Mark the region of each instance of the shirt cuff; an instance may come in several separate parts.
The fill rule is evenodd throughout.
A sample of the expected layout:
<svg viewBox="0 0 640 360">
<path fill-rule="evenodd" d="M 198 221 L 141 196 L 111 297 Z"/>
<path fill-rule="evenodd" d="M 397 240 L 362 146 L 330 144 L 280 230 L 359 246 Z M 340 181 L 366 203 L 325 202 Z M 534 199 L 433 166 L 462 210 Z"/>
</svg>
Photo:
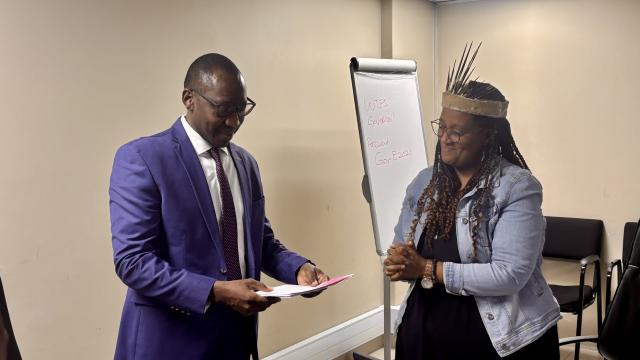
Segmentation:
<svg viewBox="0 0 640 360">
<path fill-rule="evenodd" d="M 444 262 L 444 270 L 443 277 L 445 288 L 448 293 L 455 295 L 468 295 L 463 288 L 464 284 L 463 273 L 463 264 L 456 263 L 450 262 Z"/>
</svg>

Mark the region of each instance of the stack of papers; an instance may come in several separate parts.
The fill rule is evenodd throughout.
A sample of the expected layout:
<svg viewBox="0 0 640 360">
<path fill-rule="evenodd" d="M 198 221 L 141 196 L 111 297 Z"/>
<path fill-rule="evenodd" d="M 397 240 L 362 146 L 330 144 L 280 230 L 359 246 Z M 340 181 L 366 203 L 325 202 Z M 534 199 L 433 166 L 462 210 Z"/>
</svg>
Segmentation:
<svg viewBox="0 0 640 360">
<path fill-rule="evenodd" d="M 345 275 L 333 278 L 314 287 L 314 286 L 291 285 L 289 284 L 273 287 L 273 291 L 269 292 L 265 291 L 257 291 L 256 293 L 261 296 L 268 297 L 290 298 L 299 295 L 311 293 L 318 292 L 352 277 L 354 274 Z"/>
</svg>

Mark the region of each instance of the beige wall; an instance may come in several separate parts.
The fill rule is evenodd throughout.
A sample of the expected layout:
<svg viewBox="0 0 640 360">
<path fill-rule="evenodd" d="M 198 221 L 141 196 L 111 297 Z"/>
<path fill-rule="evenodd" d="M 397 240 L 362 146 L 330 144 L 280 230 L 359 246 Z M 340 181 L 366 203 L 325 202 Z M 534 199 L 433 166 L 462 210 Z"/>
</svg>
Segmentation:
<svg viewBox="0 0 640 360">
<path fill-rule="evenodd" d="M 253 153 L 261 165 L 269 215 L 280 238 L 293 249 L 308 255 L 331 274 L 356 273 L 356 278 L 312 300 L 295 299 L 282 302 L 261 316 L 261 354 L 267 355 L 382 304 L 379 260 L 374 252 L 368 208 L 360 194 L 362 163 L 347 65 L 350 56 L 412 58 L 417 60 L 424 118 L 431 119 L 438 110 L 433 85 L 468 40 L 485 41 L 478 62 L 479 75 L 498 86 L 511 101 L 510 118 L 519 147 L 545 187 L 545 214 L 602 218 L 607 229 L 606 253 L 620 254 L 623 223 L 639 216 L 636 160 L 638 124 L 631 110 L 640 73 L 633 65 L 640 62 L 640 50 L 633 46 L 640 27 L 635 18 L 640 6 L 636 1 L 482 1 L 436 7 L 423 0 L 279 1 L 161 1 L 151 2 L 62 0 L 57 2 L 0 0 L 0 108 L 4 111 L 0 161 L 0 273 L 5 283 L 16 333 L 25 359 L 106 359 L 111 358 L 125 289 L 113 273 L 106 192 L 113 152 L 123 142 L 167 128 L 183 110 L 179 98 L 184 71 L 195 57 L 210 50 L 225 53 L 239 65 L 247 78 L 249 93 L 259 104 L 235 140 Z M 545 267 L 550 281 L 566 281 L 564 263 Z M 426 128 L 430 157 L 433 151 L 433 138 Z M 403 289 L 400 285 L 394 294 L 397 302 Z"/>
<path fill-rule="evenodd" d="M 510 101 L 509 117 L 515 138 L 533 172 L 542 181 L 545 196 L 543 208 L 546 215 L 598 218 L 605 222 L 606 239 L 604 246 L 605 258 L 619 257 L 622 249 L 622 234 L 624 222 L 637 220 L 640 215 L 640 195 L 638 158 L 640 123 L 632 107 L 637 101 L 637 85 L 640 81 L 640 49 L 636 46 L 639 29 L 640 2 L 632 0 L 600 1 L 591 0 L 553 1 L 487 1 L 438 6 L 437 10 L 438 48 L 438 72 L 443 78 L 449 65 L 456 59 L 467 41 L 484 42 L 477 61 L 477 72 L 482 80 L 488 81 L 499 87 Z M 566 264 L 548 262 L 544 269 L 550 282 L 561 283 L 577 281 L 577 269 Z M 568 335 L 574 330 L 575 318 L 568 315 L 561 325 L 561 335 Z M 587 323 L 595 323 L 592 308 Z M 588 332 L 594 333 L 594 327 L 590 326 Z M 445 86 L 440 82 L 438 88 Z"/>
<path fill-rule="evenodd" d="M 381 52 L 381 13 L 379 1 L 174 1 L 4 1 L 0 1 L 0 107 L 4 112 L 0 150 L 0 267 L 20 347 L 26 359 L 111 359 L 125 289 L 114 274 L 111 256 L 107 188 L 113 155 L 117 147 L 128 140 L 166 129 L 182 112 L 180 95 L 183 76 L 190 62 L 203 52 L 218 51 L 230 56 L 245 73 L 250 96 L 259 104 L 235 140 L 253 153 L 261 165 L 269 215 L 279 236 L 289 247 L 309 256 L 331 274 L 357 273 L 355 278 L 313 300 L 293 299 L 277 304 L 261 318 L 260 350 L 264 356 L 381 305 L 380 264 L 374 250 L 368 207 L 360 194 L 362 166 L 348 66 L 351 56 L 379 57 Z"/>
</svg>

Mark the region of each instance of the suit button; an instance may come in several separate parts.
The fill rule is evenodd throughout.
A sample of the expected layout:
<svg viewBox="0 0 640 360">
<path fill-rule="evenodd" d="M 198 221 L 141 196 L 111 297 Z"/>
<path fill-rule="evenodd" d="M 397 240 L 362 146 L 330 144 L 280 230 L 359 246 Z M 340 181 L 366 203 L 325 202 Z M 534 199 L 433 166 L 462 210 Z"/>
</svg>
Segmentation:
<svg viewBox="0 0 640 360">
<path fill-rule="evenodd" d="M 227 269 L 225 268 L 221 268 L 220 271 L 223 275 L 227 273 Z"/>
<path fill-rule="evenodd" d="M 467 218 L 464 218 L 462 221 L 464 225 L 465 223 L 465 225 L 469 223 L 467 222 L 469 222 Z"/>
<path fill-rule="evenodd" d="M 487 319 L 490 320 L 494 320 L 494 315 L 492 313 L 488 313 L 487 315 Z"/>
</svg>

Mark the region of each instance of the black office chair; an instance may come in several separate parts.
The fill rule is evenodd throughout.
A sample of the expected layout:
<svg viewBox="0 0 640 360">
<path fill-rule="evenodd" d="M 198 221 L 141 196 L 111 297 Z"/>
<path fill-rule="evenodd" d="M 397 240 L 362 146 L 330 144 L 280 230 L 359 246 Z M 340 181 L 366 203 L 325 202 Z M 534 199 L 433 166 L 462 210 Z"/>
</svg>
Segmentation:
<svg viewBox="0 0 640 360">
<path fill-rule="evenodd" d="M 543 257 L 580 261 L 580 269 L 579 284 L 567 286 L 549 284 L 551 289 L 560 306 L 561 312 L 577 314 L 576 331 L 576 336 L 581 336 L 583 310 L 597 301 L 597 326 L 598 332 L 602 324 L 600 266 L 600 258 L 603 228 L 602 220 L 558 217 L 547 216 L 546 238 L 543 253 Z M 589 265 L 594 266 L 593 286 L 585 285 L 585 276 Z M 574 359 L 579 360 L 580 343 L 576 341 Z"/>
<path fill-rule="evenodd" d="M 561 339 L 560 346 L 569 344 L 589 341 L 597 344 L 599 353 L 608 360 L 615 360 L 636 359 L 638 354 L 638 342 L 640 338 L 640 227 L 636 227 L 636 231 L 628 248 L 629 252 L 628 264 L 625 268 L 614 296 L 610 305 L 605 313 L 605 317 L 600 332 L 599 336 L 578 336 L 571 338 Z"/>
<path fill-rule="evenodd" d="M 638 228 L 638 222 L 627 222 L 624 227 L 623 240 L 623 251 L 621 259 L 617 259 L 609 263 L 607 268 L 607 272 L 605 292 L 605 309 L 608 309 L 611 299 L 612 274 L 614 270 L 617 270 L 618 285 L 620 283 L 623 271 L 625 270 L 628 264 L 631 253 L 631 249 L 633 244 L 637 228 Z"/>
<path fill-rule="evenodd" d="M 4 334 L 8 339 L 4 339 L 7 343 L 7 348 L 3 350 L 3 346 L 0 346 L 0 351 L 6 351 L 6 360 L 22 360 L 12 328 L 7 305 L 1 279 L 0 280 L 0 333 L 0 342 Z M 4 358 L 4 354 L 0 354 L 0 358 Z"/>
</svg>

